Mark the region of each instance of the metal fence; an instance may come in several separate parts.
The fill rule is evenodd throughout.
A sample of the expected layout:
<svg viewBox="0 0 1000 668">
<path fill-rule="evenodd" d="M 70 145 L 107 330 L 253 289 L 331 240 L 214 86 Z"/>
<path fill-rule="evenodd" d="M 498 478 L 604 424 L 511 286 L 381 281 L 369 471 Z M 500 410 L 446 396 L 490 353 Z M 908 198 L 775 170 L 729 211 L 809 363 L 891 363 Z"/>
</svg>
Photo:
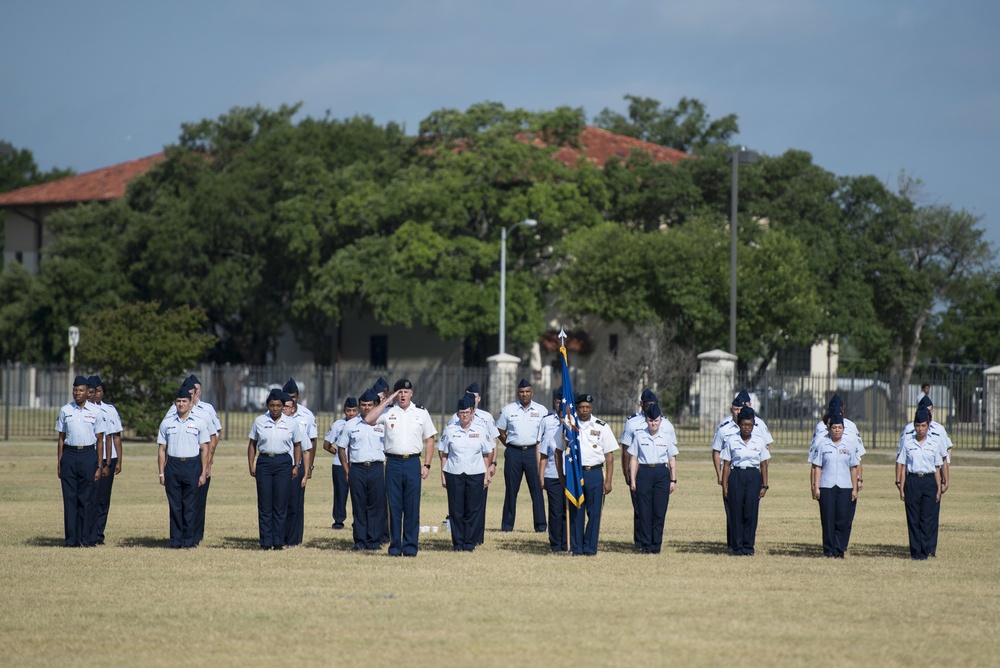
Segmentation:
<svg viewBox="0 0 1000 668">
<path fill-rule="evenodd" d="M 317 415 L 321 436 L 340 415 L 345 398 L 358 395 L 381 375 L 391 384 L 400 378 L 409 378 L 415 386 L 414 401 L 428 409 L 440 427 L 454 412 L 456 400 L 472 381 L 478 382 L 483 392 L 483 405 L 496 414 L 504 403 L 515 400 L 517 377 L 531 378 L 536 401 L 549 406 L 552 390 L 561 382 L 555 370 L 534 371 L 522 365 L 514 376 L 491 379 L 488 367 L 394 367 L 379 369 L 357 365 L 275 365 L 267 366 L 205 365 L 192 370 L 203 383 L 203 398 L 216 407 L 223 422 L 223 439 L 244 439 L 255 416 L 262 412 L 267 393 L 291 377 L 299 384 L 301 401 Z M 751 390 L 757 412 L 766 420 L 778 447 L 805 449 L 830 397 L 835 390 L 845 400 L 847 416 L 856 422 L 869 449 L 895 449 L 902 424 L 890 414 L 889 384 L 883 375 L 835 377 L 775 373 L 764 375 L 751 387 L 747 378 L 695 374 L 683 388 L 656 388 L 683 445 L 689 447 L 707 446 L 719 421 L 728 416 L 724 405 L 706 401 L 709 393 L 732 397 L 742 386 Z M 60 407 L 71 400 L 69 369 L 63 366 L 35 366 L 8 362 L 0 371 L 0 435 L 4 439 L 54 438 L 54 422 Z M 985 374 L 978 370 L 972 372 L 923 374 L 917 382 L 929 382 L 935 407 L 934 418 L 946 426 L 956 449 L 1000 449 L 1000 387 L 991 387 Z M 594 412 L 619 432 L 625 420 L 638 407 L 638 400 L 607 395 L 599 369 L 572 371 L 574 390 L 595 394 Z M 903 402 L 907 416 L 912 416 L 920 386 L 910 385 Z M 114 404 L 113 391 L 107 399 Z M 78 373 L 94 372 L 77 368 Z"/>
</svg>

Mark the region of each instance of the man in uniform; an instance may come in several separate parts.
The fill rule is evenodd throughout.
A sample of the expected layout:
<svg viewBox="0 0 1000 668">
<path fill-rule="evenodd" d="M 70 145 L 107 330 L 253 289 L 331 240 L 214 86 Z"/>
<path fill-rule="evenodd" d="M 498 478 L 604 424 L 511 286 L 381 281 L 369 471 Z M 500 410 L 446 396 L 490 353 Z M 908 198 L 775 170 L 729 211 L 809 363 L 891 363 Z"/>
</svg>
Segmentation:
<svg viewBox="0 0 1000 668">
<path fill-rule="evenodd" d="M 726 438 L 740 432 L 738 416 L 742 408 L 747 407 L 752 408 L 749 392 L 744 388 L 737 393 L 731 405 L 731 417 L 720 422 L 714 435 L 712 443 L 712 454 L 718 485 L 723 487 L 723 467 L 721 454 Z M 729 499 L 723 493 L 723 498 L 726 522 L 727 547 L 731 552 L 734 548 Z M 754 414 L 754 423 L 753 432 L 759 436 L 769 446 L 773 441 L 765 422 Z"/>
<path fill-rule="evenodd" d="M 337 436 L 336 445 L 345 480 L 350 489 L 353 520 L 354 550 L 376 550 L 380 548 L 385 531 L 386 513 L 384 427 L 379 424 L 372 426 L 365 422 L 364 417 L 374 408 L 377 396 L 372 388 L 362 394 L 358 402 L 361 414 L 351 417 Z"/>
<path fill-rule="evenodd" d="M 415 557 L 418 551 L 419 509 L 421 481 L 429 476 L 437 431 L 429 413 L 422 407 L 412 403 L 413 385 L 407 378 L 395 382 L 393 393 L 378 404 L 363 418 L 370 426 L 381 425 L 385 428 L 386 472 L 386 484 L 389 512 L 390 543 L 388 551 L 389 556 L 404 556 Z M 425 449 L 426 453 L 421 467 L 421 454 Z"/>
<path fill-rule="evenodd" d="M 58 432 L 57 447 L 57 474 L 61 482 L 64 510 L 65 547 L 91 547 L 95 514 L 96 487 L 101 475 L 101 467 L 104 462 L 99 462 L 98 444 L 103 442 L 105 427 L 104 415 L 99 407 L 87 401 L 88 385 L 86 376 L 76 376 L 73 386 L 73 401 L 61 408 L 54 428 Z"/>
<path fill-rule="evenodd" d="M 197 545 L 195 531 L 198 512 L 198 489 L 206 485 L 210 456 L 209 452 L 211 437 L 206 423 L 192 414 L 193 404 L 190 387 L 184 383 L 178 390 L 175 400 L 175 414 L 165 418 L 161 423 L 157 437 L 159 480 L 165 491 L 168 500 L 170 535 L 169 544 L 171 548 L 191 548 Z"/>
<path fill-rule="evenodd" d="M 532 503 L 534 531 L 541 533 L 546 532 L 545 505 L 538 470 L 538 444 L 541 438 L 541 424 L 546 412 L 544 406 L 532 400 L 533 390 L 529 382 L 522 378 L 517 387 L 517 401 L 507 405 L 502 410 L 496 424 L 501 442 L 505 445 L 504 466 L 505 496 L 502 515 L 501 530 L 507 532 L 513 531 L 515 522 L 517 496 L 523 476 L 526 480 Z"/>
<path fill-rule="evenodd" d="M 100 479 L 97 484 L 94 529 L 91 542 L 102 546 L 105 542 L 105 533 L 114 479 L 121 472 L 123 457 L 121 442 L 122 425 L 119 413 L 113 405 L 104 402 L 105 386 L 98 375 L 88 377 L 88 400 L 102 409 L 104 415 L 106 426 L 103 442 L 99 444 L 99 459 L 102 465 Z"/>
<path fill-rule="evenodd" d="M 578 508 L 573 504 L 569 504 L 571 553 L 575 556 L 583 555 L 596 556 L 604 497 L 612 492 L 614 457 L 613 452 L 620 447 L 607 423 L 594 417 L 592 413 L 593 396 L 588 394 L 580 394 L 575 398 L 579 429 L 581 459 L 583 474 L 584 507 Z M 561 456 L 556 457 L 561 480 L 565 481 Z M 566 448 L 564 439 L 560 445 L 560 456 Z M 583 520 L 586 512 L 586 524 Z"/>
<path fill-rule="evenodd" d="M 542 433 L 538 447 L 538 474 L 542 482 L 548 501 L 548 528 L 550 547 L 553 552 L 563 552 L 567 551 L 565 529 L 565 510 L 566 506 L 565 487 L 560 479 L 556 464 L 557 444 L 562 442 L 562 388 L 558 388 L 553 394 L 553 403 L 554 411 L 544 417 L 541 426 Z"/>
<path fill-rule="evenodd" d="M 332 481 L 333 493 L 332 516 L 333 521 L 332 530 L 343 530 L 346 517 L 346 505 L 349 489 L 346 480 L 346 470 L 342 465 L 337 446 L 338 439 L 347 422 L 358 416 L 358 400 L 353 397 L 347 397 L 344 406 L 344 417 L 335 421 L 326 435 L 323 445 L 324 449 L 334 455 L 332 467 Z"/>
<path fill-rule="evenodd" d="M 289 491 L 288 504 L 288 513 L 285 528 L 285 546 L 294 546 L 302 543 L 304 531 L 304 496 L 307 483 L 312 475 L 318 429 L 314 414 L 307 408 L 298 402 L 299 393 L 297 382 L 290 377 L 281 390 L 291 398 L 291 410 L 286 414 L 299 424 L 306 438 L 302 443 L 302 459 L 299 463 L 298 476 L 293 482 Z"/>
</svg>

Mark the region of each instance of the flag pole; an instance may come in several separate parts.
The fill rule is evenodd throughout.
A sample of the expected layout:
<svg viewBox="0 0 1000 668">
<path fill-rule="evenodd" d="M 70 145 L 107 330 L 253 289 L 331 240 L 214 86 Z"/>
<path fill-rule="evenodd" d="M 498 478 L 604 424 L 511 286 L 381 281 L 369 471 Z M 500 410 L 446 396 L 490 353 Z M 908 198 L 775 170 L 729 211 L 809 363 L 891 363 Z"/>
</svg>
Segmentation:
<svg viewBox="0 0 1000 668">
<path fill-rule="evenodd" d="M 565 547 L 568 552 L 571 548 L 570 525 L 569 507 L 564 498 L 564 508 L 563 517 L 565 524 Z M 561 326 L 558 337 L 560 340 L 560 353 L 564 359 L 564 363 L 567 363 L 567 353 L 565 343 L 567 335 Z M 563 468 L 564 474 L 564 484 L 565 482 L 565 464 Z"/>
</svg>

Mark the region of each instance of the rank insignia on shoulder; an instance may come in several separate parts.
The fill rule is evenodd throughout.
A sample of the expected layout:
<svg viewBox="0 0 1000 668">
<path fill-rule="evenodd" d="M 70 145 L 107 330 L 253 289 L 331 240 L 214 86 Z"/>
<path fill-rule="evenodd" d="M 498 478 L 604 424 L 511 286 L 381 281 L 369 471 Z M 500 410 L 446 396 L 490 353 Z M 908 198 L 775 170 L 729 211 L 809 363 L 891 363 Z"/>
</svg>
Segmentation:
<svg viewBox="0 0 1000 668">
<path fill-rule="evenodd" d="M 414 404 L 415 408 L 419 409 L 423 409 L 425 408 L 421 405 L 418 405 Z"/>
<path fill-rule="evenodd" d="M 606 422 L 599 419 L 595 419 L 595 422 L 598 424 L 602 426 L 606 426 L 607 424 Z"/>
</svg>

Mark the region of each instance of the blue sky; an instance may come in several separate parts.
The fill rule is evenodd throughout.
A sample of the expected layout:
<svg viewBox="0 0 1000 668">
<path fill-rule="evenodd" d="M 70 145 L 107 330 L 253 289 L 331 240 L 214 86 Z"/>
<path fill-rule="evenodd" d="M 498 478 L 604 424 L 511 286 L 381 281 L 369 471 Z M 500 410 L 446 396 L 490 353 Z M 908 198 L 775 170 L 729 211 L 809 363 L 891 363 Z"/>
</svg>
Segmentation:
<svg viewBox="0 0 1000 668">
<path fill-rule="evenodd" d="M 982 216 L 988 239 L 1000 247 L 1000 51 L 1000 3 L 983 1 L 807 0 L 577 0 L 573 2 L 442 0 L 368 2 L 292 0 L 281 2 L 145 2 L 10 0 L 0 11 L 0 138 L 31 150 L 42 169 L 58 166 L 84 171 L 155 153 L 178 138 L 181 123 L 217 117 L 232 107 L 303 102 L 302 115 L 344 117 L 366 113 L 379 122 L 398 121 L 412 133 L 431 111 L 489 100 L 537 111 L 563 105 L 584 108 L 589 119 L 606 107 L 625 112 L 624 94 L 652 97 L 671 107 L 683 96 L 701 99 L 713 118 L 734 112 L 739 118 L 741 144 L 771 155 L 793 148 L 811 152 L 816 163 L 840 175 L 871 174 L 894 184 L 901 169 L 925 182 L 926 203 L 950 204 Z"/>
</svg>

